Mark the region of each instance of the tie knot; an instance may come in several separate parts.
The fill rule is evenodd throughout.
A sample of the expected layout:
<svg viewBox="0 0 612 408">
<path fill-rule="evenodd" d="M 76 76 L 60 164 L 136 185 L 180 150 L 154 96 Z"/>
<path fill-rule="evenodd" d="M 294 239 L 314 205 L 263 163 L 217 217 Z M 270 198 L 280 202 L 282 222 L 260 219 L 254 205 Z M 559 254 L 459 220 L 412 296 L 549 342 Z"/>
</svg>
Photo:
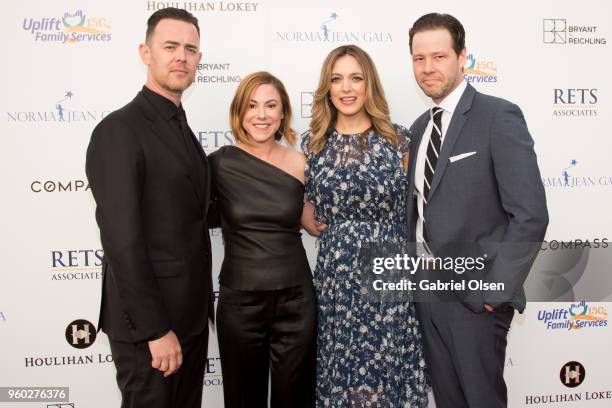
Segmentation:
<svg viewBox="0 0 612 408">
<path fill-rule="evenodd" d="M 437 106 L 432 108 L 432 117 L 439 113 L 439 112 L 443 111 L 443 109 L 439 107 L 438 108 Z"/>
</svg>

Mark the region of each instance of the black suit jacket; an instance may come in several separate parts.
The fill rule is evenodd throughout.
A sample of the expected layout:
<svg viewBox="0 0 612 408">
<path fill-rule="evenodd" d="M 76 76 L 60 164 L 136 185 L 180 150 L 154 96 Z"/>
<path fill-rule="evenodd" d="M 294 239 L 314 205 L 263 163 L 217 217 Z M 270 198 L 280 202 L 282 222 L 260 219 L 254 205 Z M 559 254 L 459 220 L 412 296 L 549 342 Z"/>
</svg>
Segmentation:
<svg viewBox="0 0 612 408">
<path fill-rule="evenodd" d="M 198 145 L 199 159 L 190 158 L 168 117 L 164 117 L 151 101 L 151 91 L 144 89 L 129 104 L 110 114 L 94 129 L 87 152 L 86 172 L 97 206 L 96 215 L 104 251 L 102 294 L 99 327 L 115 341 L 140 342 L 156 338 L 172 328 L 181 342 L 208 329 L 208 318 L 213 316 L 213 305 L 210 248 L 210 242 L 206 220 L 210 196 L 210 174 L 205 154 Z"/>
</svg>

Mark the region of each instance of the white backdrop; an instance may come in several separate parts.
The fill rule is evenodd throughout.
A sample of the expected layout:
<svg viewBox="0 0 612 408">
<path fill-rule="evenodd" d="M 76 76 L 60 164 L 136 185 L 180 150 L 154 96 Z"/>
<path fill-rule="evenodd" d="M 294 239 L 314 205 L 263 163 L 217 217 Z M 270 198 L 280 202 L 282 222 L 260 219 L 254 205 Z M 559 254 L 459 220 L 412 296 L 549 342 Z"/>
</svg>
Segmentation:
<svg viewBox="0 0 612 408">
<path fill-rule="evenodd" d="M 277 0 L 237 1 L 168 1 L 4 0 L 0 21 L 0 45 L 5 54 L 0 69 L 4 92 L 0 101 L 2 207 L 1 212 L 3 269 L 0 278 L 0 336 L 2 348 L 0 386 L 70 386 L 70 404 L 77 408 L 118 406 L 120 399 L 114 378 L 115 372 L 106 335 L 77 335 L 80 349 L 73 346 L 72 323 L 79 318 L 97 325 L 100 289 L 100 249 L 93 202 L 84 173 L 85 150 L 93 127 L 104 115 L 130 101 L 143 84 L 146 72 L 138 57 L 137 46 L 144 36 L 146 19 L 156 8 L 173 5 L 191 10 L 200 19 L 203 59 L 194 85 L 183 98 L 190 123 L 208 153 L 232 141 L 227 119 L 229 104 L 240 78 L 255 70 L 268 70 L 284 80 L 295 112 L 294 127 L 301 133 L 308 127 L 311 96 L 325 55 L 339 44 L 353 42 L 364 48 L 376 61 L 395 122 L 408 126 L 429 105 L 413 80 L 408 44 L 408 30 L 417 17 L 431 11 L 449 12 L 459 18 L 466 28 L 469 62 L 465 72 L 479 91 L 507 98 L 521 106 L 535 142 L 551 215 L 547 238 L 560 240 L 605 238 L 611 230 L 612 185 L 609 132 L 604 124 L 610 109 L 610 5 L 602 1 L 550 1 L 501 3 L 441 0 L 437 3 L 382 1 L 289 2 Z M 572 330 L 548 328 L 568 320 L 569 303 L 530 303 L 525 314 L 516 318 L 509 339 L 506 373 L 511 406 L 588 407 L 612 407 L 612 382 L 610 375 L 612 333 L 607 323 L 609 303 L 588 303 L 587 318 L 600 320 L 600 326 Z M 222 379 L 215 334 L 209 344 L 209 361 L 204 383 L 204 406 L 222 407 Z M 582 384 L 573 388 L 565 386 L 561 375 L 567 362 L 580 362 Z M 223 251 L 218 231 L 213 231 L 214 270 L 217 275 Z M 304 237 L 311 261 L 314 257 L 314 239 Z M 23 407 L 47 407 L 48 402 L 19 404 Z"/>
</svg>

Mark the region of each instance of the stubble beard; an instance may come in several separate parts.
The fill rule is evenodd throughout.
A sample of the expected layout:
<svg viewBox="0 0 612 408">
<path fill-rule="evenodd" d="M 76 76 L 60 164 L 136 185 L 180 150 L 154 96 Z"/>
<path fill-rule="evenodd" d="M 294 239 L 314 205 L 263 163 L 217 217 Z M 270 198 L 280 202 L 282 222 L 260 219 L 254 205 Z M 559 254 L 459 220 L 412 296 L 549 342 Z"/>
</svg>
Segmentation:
<svg viewBox="0 0 612 408">
<path fill-rule="evenodd" d="M 181 93 L 188 89 L 191 85 L 193 82 L 194 76 L 190 76 L 189 78 L 185 78 L 185 80 L 183 81 L 175 81 L 173 84 L 173 81 L 168 81 L 164 84 L 163 85 L 168 91 L 176 93 Z"/>
<path fill-rule="evenodd" d="M 420 86 L 423 91 L 426 95 L 432 99 L 442 100 L 451 93 L 456 79 L 455 77 L 452 81 L 450 80 L 444 83 L 440 88 L 434 89 L 428 89 L 423 86 Z"/>
<path fill-rule="evenodd" d="M 194 72 L 183 79 L 173 79 L 172 74 L 168 73 L 168 74 L 163 80 L 158 82 L 161 87 L 167 91 L 172 93 L 181 94 L 190 87 L 194 80 L 195 76 L 195 72 Z"/>
</svg>

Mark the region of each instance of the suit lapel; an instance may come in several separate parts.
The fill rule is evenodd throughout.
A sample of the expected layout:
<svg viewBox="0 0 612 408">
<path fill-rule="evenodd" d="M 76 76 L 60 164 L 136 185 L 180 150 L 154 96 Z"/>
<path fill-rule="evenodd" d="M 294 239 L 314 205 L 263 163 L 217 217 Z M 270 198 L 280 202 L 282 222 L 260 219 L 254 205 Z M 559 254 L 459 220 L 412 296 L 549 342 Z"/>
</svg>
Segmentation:
<svg viewBox="0 0 612 408">
<path fill-rule="evenodd" d="M 418 153 L 429 118 L 428 112 L 427 112 L 418 118 L 412 128 L 413 141 L 411 145 L 410 153 L 410 157 L 411 163 L 410 170 L 408 175 L 409 179 L 408 178 L 411 189 L 410 194 L 414 194 L 413 193 L 415 186 L 415 179 L 416 161 Z"/>
<path fill-rule="evenodd" d="M 197 153 L 198 157 L 193 170 L 197 173 L 198 177 L 197 185 L 199 192 L 199 196 L 202 202 L 202 206 L 204 215 L 206 217 L 210 200 L 210 186 L 211 180 L 209 164 L 205 153 L 201 145 L 195 137 L 194 133 L 190 131 Z"/>
<path fill-rule="evenodd" d="M 442 178 L 448 164 L 450 155 L 467 119 L 467 113 L 471 107 L 475 92 L 474 88 L 468 84 L 463 94 L 458 103 L 446 133 L 444 139 L 434 174 L 428 200 L 429 202 L 434 194 Z"/>
</svg>

